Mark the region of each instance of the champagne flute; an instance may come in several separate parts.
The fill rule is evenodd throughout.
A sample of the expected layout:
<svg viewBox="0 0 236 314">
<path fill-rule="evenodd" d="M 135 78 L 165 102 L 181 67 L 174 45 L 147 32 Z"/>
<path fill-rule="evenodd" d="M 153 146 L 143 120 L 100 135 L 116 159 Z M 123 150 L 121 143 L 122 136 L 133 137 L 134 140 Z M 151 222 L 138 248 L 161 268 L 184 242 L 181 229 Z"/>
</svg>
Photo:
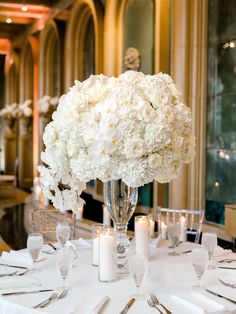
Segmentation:
<svg viewBox="0 0 236 314">
<path fill-rule="evenodd" d="M 129 270 L 130 274 L 134 281 L 136 286 L 136 294 L 133 296 L 137 299 L 147 298 L 146 297 L 145 295 L 140 293 L 140 289 L 144 279 L 148 271 L 148 263 L 147 258 L 145 255 L 136 253 L 137 254 L 130 255 L 129 258 Z"/>
<path fill-rule="evenodd" d="M 57 256 L 56 263 L 59 274 L 60 274 L 63 281 L 63 288 L 67 287 L 66 286 L 66 281 L 70 272 L 71 272 L 73 265 L 73 252 L 70 247 L 61 247 L 57 252 Z"/>
<path fill-rule="evenodd" d="M 204 232 L 202 236 L 202 247 L 204 248 L 208 251 L 209 259 L 209 264 L 208 269 L 214 269 L 217 268 L 213 265 L 210 265 L 210 263 L 212 259 L 213 255 L 217 245 L 217 237 L 216 233 L 212 232 Z"/>
<path fill-rule="evenodd" d="M 70 227 L 68 223 L 66 222 L 60 222 L 57 224 L 56 231 L 56 237 L 61 247 L 64 247 L 66 243 L 69 239 L 70 235 Z"/>
<path fill-rule="evenodd" d="M 33 270 L 35 270 L 35 264 L 38 260 L 40 256 L 41 251 L 43 246 L 43 238 L 42 234 L 36 233 L 31 233 L 28 235 L 27 242 L 27 248 L 33 261 Z"/>
<path fill-rule="evenodd" d="M 197 276 L 197 285 L 192 287 L 198 289 L 202 289 L 203 287 L 201 283 L 201 280 L 206 270 L 208 265 L 209 259 L 208 251 L 206 249 L 202 248 L 195 248 L 197 249 L 193 249 L 191 253 L 192 264 L 194 269 Z"/>
<path fill-rule="evenodd" d="M 168 238 L 171 244 L 171 246 L 173 249 L 173 251 L 167 254 L 173 256 L 177 256 L 181 254 L 175 251 L 177 245 L 178 245 L 180 237 L 180 223 L 178 222 L 175 223 L 169 223 L 167 228 L 167 232 Z"/>
</svg>

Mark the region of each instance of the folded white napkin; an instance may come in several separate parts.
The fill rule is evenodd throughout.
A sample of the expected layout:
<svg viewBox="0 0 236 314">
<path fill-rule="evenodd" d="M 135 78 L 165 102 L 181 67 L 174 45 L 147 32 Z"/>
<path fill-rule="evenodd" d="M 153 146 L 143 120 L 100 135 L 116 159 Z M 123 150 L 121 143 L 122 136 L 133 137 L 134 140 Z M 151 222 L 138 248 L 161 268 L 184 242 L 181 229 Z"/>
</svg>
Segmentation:
<svg viewBox="0 0 236 314">
<path fill-rule="evenodd" d="M 200 293 L 196 292 L 190 292 L 190 293 L 183 295 L 178 296 L 174 295 L 170 296 L 174 302 L 178 303 L 178 305 L 183 307 L 183 309 L 188 310 L 189 313 L 193 314 L 216 313 L 224 313 L 226 309 L 225 310 L 225 306 L 215 301 Z"/>
<path fill-rule="evenodd" d="M 33 262 L 28 252 L 24 252 L 14 251 L 13 250 L 9 252 L 3 252 L 1 257 L 0 258 L 0 264 L 7 264 L 15 266 L 32 267 L 33 263 Z"/>
<path fill-rule="evenodd" d="M 68 241 L 73 245 L 74 245 L 75 249 L 87 249 L 92 248 L 92 245 L 90 240 L 86 240 L 82 238 L 77 239 L 79 240 L 72 240 Z"/>
<path fill-rule="evenodd" d="M 70 309 L 69 314 L 99 314 L 99 313 L 102 309 L 104 305 L 108 302 L 109 298 L 107 297 L 105 297 L 94 295 L 85 294 L 77 298 L 76 303 L 74 303 L 71 307 L 71 311 Z"/>
<path fill-rule="evenodd" d="M 217 246 L 214 253 L 213 258 L 215 261 L 220 262 L 228 259 L 231 260 L 235 260 L 236 262 L 236 254 L 231 251 L 233 250 L 226 249 L 220 248 L 222 247 Z"/>
<path fill-rule="evenodd" d="M 16 288 L 18 292 L 19 291 L 21 290 L 18 288 L 34 287 L 38 287 L 41 285 L 39 281 L 33 278 L 32 279 L 28 278 L 27 279 L 20 277 L 2 277 L 4 278 L 0 278 L 0 294 L 7 291 L 8 292 L 14 292 Z"/>
</svg>

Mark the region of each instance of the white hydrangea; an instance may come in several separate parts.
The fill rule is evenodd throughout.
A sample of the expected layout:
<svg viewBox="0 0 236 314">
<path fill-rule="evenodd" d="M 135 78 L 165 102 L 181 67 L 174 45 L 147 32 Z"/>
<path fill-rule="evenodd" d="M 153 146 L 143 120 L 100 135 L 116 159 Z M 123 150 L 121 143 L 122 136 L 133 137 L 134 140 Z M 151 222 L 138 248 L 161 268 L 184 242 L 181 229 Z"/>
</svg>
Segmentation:
<svg viewBox="0 0 236 314">
<path fill-rule="evenodd" d="M 85 182 L 95 179 L 99 179 L 104 182 L 114 179 L 121 179 L 130 186 L 141 186 L 154 180 L 161 182 L 168 182 L 178 176 L 182 164 L 190 162 L 195 155 L 195 138 L 191 131 L 191 111 L 183 102 L 180 94 L 170 76 L 160 73 L 156 75 L 145 75 L 140 72 L 128 71 L 115 78 L 109 78 L 103 75 L 93 75 L 84 82 L 76 81 L 74 86 L 69 89 L 68 93 L 60 98 L 58 108 L 53 114 L 53 121 L 49 123 L 45 130 L 44 136 L 45 150 L 41 157 L 46 166 L 38 168 L 42 175 L 46 172 L 49 177 L 53 177 L 55 182 L 54 186 L 45 184 L 45 190 L 50 190 L 47 195 L 50 199 L 50 192 L 56 207 L 62 210 L 76 208 L 76 201 L 81 202 L 75 195 L 80 195 Z M 71 179 L 69 188 L 65 190 L 60 190 L 59 185 L 68 174 Z M 42 181 L 52 182 L 46 179 Z"/>
</svg>

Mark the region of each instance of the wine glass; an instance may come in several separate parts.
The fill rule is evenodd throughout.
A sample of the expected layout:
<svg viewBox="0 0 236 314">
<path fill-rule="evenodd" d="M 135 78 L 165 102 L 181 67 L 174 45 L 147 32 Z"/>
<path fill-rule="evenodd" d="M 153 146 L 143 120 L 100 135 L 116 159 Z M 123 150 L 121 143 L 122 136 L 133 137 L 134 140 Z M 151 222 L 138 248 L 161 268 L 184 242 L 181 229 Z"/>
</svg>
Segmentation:
<svg viewBox="0 0 236 314">
<path fill-rule="evenodd" d="M 200 289 L 202 288 L 201 280 L 206 270 L 208 265 L 209 259 L 208 251 L 206 249 L 202 248 L 195 248 L 197 249 L 193 249 L 191 253 L 192 264 L 194 269 L 197 276 L 197 285 L 195 286 L 193 286 L 193 288 Z"/>
<path fill-rule="evenodd" d="M 215 269 L 215 267 L 214 265 L 210 265 L 210 262 L 212 258 L 217 245 L 217 237 L 216 233 L 212 232 L 204 232 L 202 236 L 202 247 L 206 249 L 208 251 L 209 259 L 209 264 L 208 269 Z"/>
<path fill-rule="evenodd" d="M 61 247 L 64 247 L 66 243 L 69 239 L 70 235 L 70 227 L 68 223 L 66 222 L 60 222 L 57 224 L 56 231 L 56 237 Z"/>
<path fill-rule="evenodd" d="M 167 254 L 173 256 L 177 256 L 181 254 L 175 251 L 177 245 L 178 245 L 180 237 L 180 223 L 178 222 L 175 223 L 169 223 L 167 228 L 167 232 L 168 238 L 171 244 L 171 246 L 173 249 L 173 251 Z"/>
<path fill-rule="evenodd" d="M 147 258 L 146 256 L 142 254 L 136 253 L 137 254 L 130 255 L 129 258 L 129 270 L 130 274 L 134 281 L 136 286 L 136 294 L 133 296 L 137 299 L 138 298 L 139 299 L 146 298 L 146 296 L 140 293 L 140 288 L 146 275 L 148 271 L 148 263 Z"/>
<path fill-rule="evenodd" d="M 63 282 L 63 288 L 67 287 L 66 286 L 66 280 L 68 277 L 69 273 L 70 273 L 73 266 L 73 252 L 70 247 L 61 247 L 57 252 L 57 256 L 56 263 L 58 271 L 62 278 Z"/>
<path fill-rule="evenodd" d="M 28 235 L 27 242 L 27 248 L 33 261 L 33 270 L 35 270 L 35 264 L 38 260 L 43 246 L 43 238 L 42 234 L 36 233 L 31 233 Z"/>
</svg>

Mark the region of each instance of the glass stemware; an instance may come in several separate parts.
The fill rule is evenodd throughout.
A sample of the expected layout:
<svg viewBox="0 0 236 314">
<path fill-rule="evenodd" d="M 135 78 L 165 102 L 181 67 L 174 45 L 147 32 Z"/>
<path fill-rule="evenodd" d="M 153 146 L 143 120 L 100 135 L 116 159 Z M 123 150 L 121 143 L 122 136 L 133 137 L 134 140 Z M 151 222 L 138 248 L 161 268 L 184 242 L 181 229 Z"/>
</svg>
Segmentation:
<svg viewBox="0 0 236 314">
<path fill-rule="evenodd" d="M 40 256 L 41 251 L 43 247 L 43 238 L 42 234 L 36 233 L 31 233 L 28 235 L 27 242 L 27 248 L 33 261 L 33 269 L 35 269 L 35 264 L 38 260 Z"/>
<path fill-rule="evenodd" d="M 66 286 L 66 281 L 70 272 L 71 272 L 73 265 L 73 252 L 70 247 L 60 247 L 62 248 L 58 249 L 57 254 L 56 264 L 59 274 L 60 274 L 63 281 L 63 288 L 67 287 Z"/>
<path fill-rule="evenodd" d="M 169 223 L 167 228 L 167 232 L 168 238 L 170 242 L 171 246 L 173 249 L 173 251 L 167 254 L 173 256 L 177 256 L 181 254 L 179 252 L 178 254 L 175 250 L 179 242 L 180 236 L 180 223 L 178 222 L 174 223 Z"/>
<path fill-rule="evenodd" d="M 136 253 L 137 254 L 130 255 L 129 258 L 129 270 L 130 274 L 134 281 L 136 286 L 136 294 L 133 296 L 137 299 L 141 299 L 146 298 L 146 295 L 140 293 L 141 286 L 146 275 L 148 271 L 148 264 L 147 257 L 144 255 Z"/>
<path fill-rule="evenodd" d="M 56 231 L 56 236 L 57 240 L 62 248 L 63 247 L 64 247 L 66 243 L 69 239 L 70 235 L 70 227 L 68 223 L 66 222 L 60 222 L 57 224 Z"/>
<path fill-rule="evenodd" d="M 206 249 L 208 251 L 209 259 L 209 264 L 208 269 L 215 269 L 216 267 L 214 265 L 210 264 L 215 250 L 217 245 L 217 237 L 216 233 L 210 232 L 204 232 L 202 236 L 202 247 Z"/>
<path fill-rule="evenodd" d="M 191 253 L 192 264 L 194 269 L 197 276 L 197 285 L 192 287 L 198 289 L 204 288 L 203 287 L 201 283 L 201 280 L 207 268 L 209 260 L 208 253 L 208 252 L 206 249 L 202 248 L 195 248 L 197 249 L 193 249 Z"/>
</svg>

